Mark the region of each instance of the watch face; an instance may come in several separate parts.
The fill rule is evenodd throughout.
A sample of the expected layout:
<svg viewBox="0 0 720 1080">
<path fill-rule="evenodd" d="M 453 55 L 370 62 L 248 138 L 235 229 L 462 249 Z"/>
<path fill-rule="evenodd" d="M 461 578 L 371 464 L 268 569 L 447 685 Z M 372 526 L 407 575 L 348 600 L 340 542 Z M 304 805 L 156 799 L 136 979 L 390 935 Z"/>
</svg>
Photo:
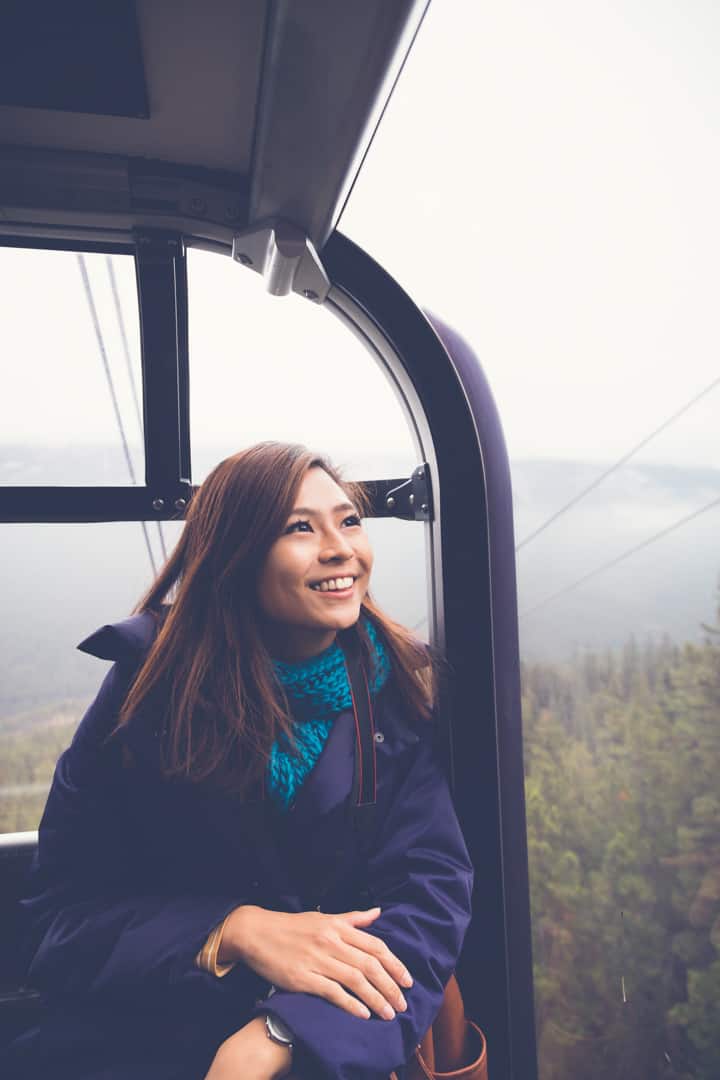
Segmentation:
<svg viewBox="0 0 720 1080">
<path fill-rule="evenodd" d="M 268 1013 L 266 1017 L 266 1022 L 269 1033 L 278 1041 L 289 1045 L 292 1044 L 294 1036 L 290 1028 L 281 1020 L 272 1014 Z"/>
</svg>

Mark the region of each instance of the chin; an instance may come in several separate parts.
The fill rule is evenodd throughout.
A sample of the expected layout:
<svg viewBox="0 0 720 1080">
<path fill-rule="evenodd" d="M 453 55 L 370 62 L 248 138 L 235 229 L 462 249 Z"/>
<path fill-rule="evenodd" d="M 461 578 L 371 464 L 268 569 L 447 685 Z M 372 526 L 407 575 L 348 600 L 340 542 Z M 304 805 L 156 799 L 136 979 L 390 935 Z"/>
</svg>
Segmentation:
<svg viewBox="0 0 720 1080">
<path fill-rule="evenodd" d="M 360 614 L 360 609 L 358 608 L 348 613 L 340 612 L 330 616 L 322 624 L 324 628 L 340 630 L 347 629 L 354 625 L 358 621 Z"/>
</svg>

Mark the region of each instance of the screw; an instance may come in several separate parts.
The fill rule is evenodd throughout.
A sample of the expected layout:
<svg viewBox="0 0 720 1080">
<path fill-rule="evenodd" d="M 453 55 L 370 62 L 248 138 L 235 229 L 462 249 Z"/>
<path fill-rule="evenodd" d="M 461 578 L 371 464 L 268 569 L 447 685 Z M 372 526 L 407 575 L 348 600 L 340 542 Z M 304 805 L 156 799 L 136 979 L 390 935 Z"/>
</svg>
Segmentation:
<svg viewBox="0 0 720 1080">
<path fill-rule="evenodd" d="M 160 498 L 155 498 L 152 503 L 153 508 L 157 511 L 161 511 L 165 505 L 164 499 Z"/>
<path fill-rule="evenodd" d="M 395 498 L 392 496 L 388 496 L 386 499 L 386 506 L 390 509 L 392 509 L 395 505 Z"/>
<path fill-rule="evenodd" d="M 186 507 L 187 503 L 184 498 L 177 498 L 174 503 L 174 507 L 178 510 L 182 510 Z"/>
<path fill-rule="evenodd" d="M 308 299 L 312 301 L 317 301 L 319 297 L 317 293 L 313 290 L 309 289 L 303 289 L 303 296 Z"/>
<path fill-rule="evenodd" d="M 243 253 L 239 253 L 236 257 L 239 262 L 244 266 L 253 266 L 253 261 L 247 254 Z"/>
<path fill-rule="evenodd" d="M 414 494 L 410 494 L 408 498 L 409 505 L 413 508 L 415 501 L 415 496 Z"/>
<path fill-rule="evenodd" d="M 421 505 L 421 510 L 424 514 L 429 512 L 429 505 L 425 503 Z"/>
</svg>

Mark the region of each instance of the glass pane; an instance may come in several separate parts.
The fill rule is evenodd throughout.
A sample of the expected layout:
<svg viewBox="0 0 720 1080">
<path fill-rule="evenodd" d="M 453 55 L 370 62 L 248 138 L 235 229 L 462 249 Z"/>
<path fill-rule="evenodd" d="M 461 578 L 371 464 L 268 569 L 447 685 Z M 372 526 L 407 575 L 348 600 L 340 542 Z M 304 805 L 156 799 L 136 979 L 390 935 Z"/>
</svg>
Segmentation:
<svg viewBox="0 0 720 1080">
<path fill-rule="evenodd" d="M 96 694 L 109 663 L 76 651 L 76 645 L 101 625 L 125 618 L 150 583 L 163 558 L 163 551 L 171 551 L 183 526 L 180 522 L 146 523 L 147 543 L 141 522 L 78 524 L 4 524 L 0 530 L 0 554 L 3 618 L 0 622 L 0 833 L 37 829 L 57 756 L 66 747 L 79 720 Z"/>
<path fill-rule="evenodd" d="M 293 295 L 281 298 L 269 296 L 260 277 L 228 259 L 192 249 L 188 257 L 190 321 L 191 429 L 193 452 L 193 481 L 198 484 L 217 461 L 245 446 L 266 439 L 300 442 L 329 454 L 350 479 L 407 475 L 418 462 L 411 433 L 403 411 L 385 374 L 357 338 L 325 309 Z"/>
<path fill-rule="evenodd" d="M 720 167 L 717 139 L 720 8 L 711 4 L 512 2 L 473 5 L 432 4 L 342 218 L 341 228 L 475 345 L 496 396 L 509 447 L 515 502 L 537 1028 L 541 1079 L 713 1080 L 720 1075 L 720 641 L 717 608 L 720 463 L 718 428 L 720 325 L 716 300 Z"/>
<path fill-rule="evenodd" d="M 0 247 L 0 484 L 25 485 L 107 485 L 144 484 L 144 464 L 139 321 L 134 262 L 131 256 Z"/>
<path fill-rule="evenodd" d="M 322 308 L 295 296 L 279 298 L 268 295 L 259 276 L 222 257 L 191 249 L 188 259 L 190 328 L 191 428 L 194 483 L 200 483 L 219 460 L 254 442 L 269 439 L 300 442 L 329 455 L 349 480 L 408 476 L 419 461 L 408 422 L 386 375 L 376 360 L 344 325 Z M 418 524 L 389 519 L 368 522 L 368 529 L 375 548 L 374 595 L 392 616 L 424 635 L 427 626 L 424 526 Z"/>
</svg>

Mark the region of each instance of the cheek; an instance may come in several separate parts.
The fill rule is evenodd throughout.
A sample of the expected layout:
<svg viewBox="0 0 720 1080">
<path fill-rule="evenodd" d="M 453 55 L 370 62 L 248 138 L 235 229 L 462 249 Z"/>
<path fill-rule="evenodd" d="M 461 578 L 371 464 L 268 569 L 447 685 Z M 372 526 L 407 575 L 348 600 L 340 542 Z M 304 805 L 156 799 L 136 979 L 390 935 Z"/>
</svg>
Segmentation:
<svg viewBox="0 0 720 1080">
<path fill-rule="evenodd" d="M 362 563 L 365 568 L 368 575 L 369 576 L 372 570 L 374 562 L 374 554 L 369 542 L 368 540 L 358 552 L 359 561 Z"/>
<path fill-rule="evenodd" d="M 302 573 L 297 558 L 293 559 L 286 551 L 277 557 L 269 557 L 260 576 L 258 587 L 258 596 L 261 608 L 268 614 L 273 615 L 292 603 L 302 585 Z"/>
</svg>

